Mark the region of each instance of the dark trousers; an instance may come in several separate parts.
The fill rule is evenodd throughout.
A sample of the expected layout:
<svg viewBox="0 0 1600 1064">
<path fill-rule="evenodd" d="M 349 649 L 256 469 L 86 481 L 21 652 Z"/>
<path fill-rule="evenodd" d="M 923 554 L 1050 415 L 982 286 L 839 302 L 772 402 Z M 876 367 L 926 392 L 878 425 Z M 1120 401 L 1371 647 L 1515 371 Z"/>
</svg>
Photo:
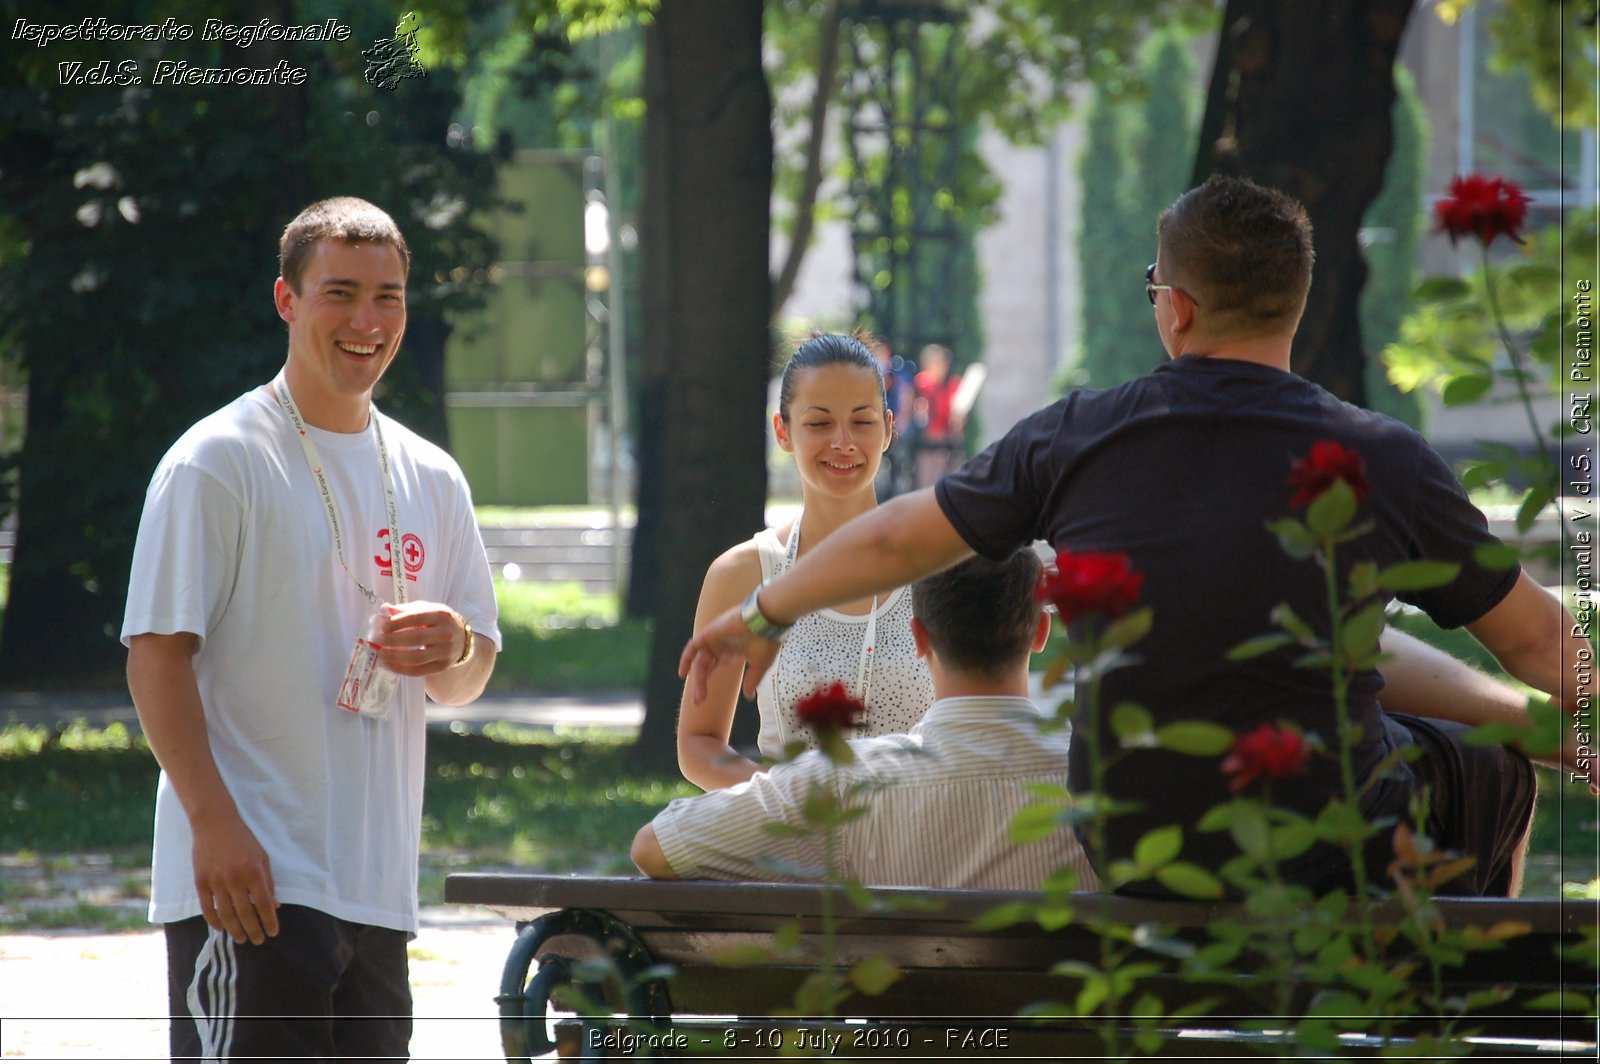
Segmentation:
<svg viewBox="0 0 1600 1064">
<path fill-rule="evenodd" d="M 328 1061 L 408 1059 L 412 1008 L 405 932 L 349 922 L 307 907 L 286 905 L 278 910 L 280 933 L 259 945 L 234 943 L 225 932 L 214 931 L 199 917 L 164 925 L 167 943 L 171 1054 L 174 1060 L 286 1059 Z"/>
</svg>

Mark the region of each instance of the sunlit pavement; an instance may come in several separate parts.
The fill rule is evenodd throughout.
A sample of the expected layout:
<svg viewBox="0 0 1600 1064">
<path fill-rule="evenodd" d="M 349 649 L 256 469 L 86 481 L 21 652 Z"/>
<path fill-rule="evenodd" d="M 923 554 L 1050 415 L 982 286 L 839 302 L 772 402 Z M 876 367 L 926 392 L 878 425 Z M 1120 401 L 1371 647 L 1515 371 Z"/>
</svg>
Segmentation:
<svg viewBox="0 0 1600 1064">
<path fill-rule="evenodd" d="M 0 935 L 0 1055 L 8 1059 L 128 1061 L 167 1060 L 167 1034 L 164 942 L 158 931 L 112 934 L 65 931 Z M 510 922 L 476 910 L 442 907 L 424 911 L 424 924 L 409 952 L 416 1021 L 411 1046 L 413 1061 L 503 1061 L 494 1001 L 504 960 L 515 937 Z"/>
</svg>

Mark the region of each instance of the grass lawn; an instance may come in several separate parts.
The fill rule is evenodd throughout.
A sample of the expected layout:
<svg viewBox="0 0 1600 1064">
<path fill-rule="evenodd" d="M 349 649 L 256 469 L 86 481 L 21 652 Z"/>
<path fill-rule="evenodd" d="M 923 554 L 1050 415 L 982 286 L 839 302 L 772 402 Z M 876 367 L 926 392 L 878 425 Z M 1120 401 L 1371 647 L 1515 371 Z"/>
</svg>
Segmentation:
<svg viewBox="0 0 1600 1064">
<path fill-rule="evenodd" d="M 651 626 L 644 622 L 620 619 L 616 596 L 587 593 L 579 583 L 549 584 L 495 580 L 503 644 L 489 688 L 495 691 L 533 690 L 550 693 L 594 691 L 640 690 L 644 685 Z"/>
</svg>

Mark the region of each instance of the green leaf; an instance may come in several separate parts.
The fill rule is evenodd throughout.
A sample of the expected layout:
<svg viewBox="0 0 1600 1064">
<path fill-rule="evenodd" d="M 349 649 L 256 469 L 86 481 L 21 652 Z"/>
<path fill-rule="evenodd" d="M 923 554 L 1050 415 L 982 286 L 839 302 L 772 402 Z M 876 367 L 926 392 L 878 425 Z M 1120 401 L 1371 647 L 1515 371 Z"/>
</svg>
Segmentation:
<svg viewBox="0 0 1600 1064">
<path fill-rule="evenodd" d="M 1493 378 L 1487 375 L 1471 373 L 1451 377 L 1444 385 L 1441 391 L 1441 400 L 1446 407 L 1470 404 L 1479 400 L 1493 387 Z"/>
<path fill-rule="evenodd" d="M 1262 809 L 1254 802 L 1237 802 L 1234 807 L 1234 814 L 1229 825 L 1230 832 L 1241 852 L 1259 861 L 1266 859 L 1269 853 L 1270 838 L 1268 823 Z"/>
<path fill-rule="evenodd" d="M 1284 518 L 1270 523 L 1266 527 L 1277 539 L 1284 552 L 1294 559 L 1302 560 L 1311 556 L 1315 551 L 1318 545 L 1317 539 L 1305 525 L 1295 518 Z"/>
<path fill-rule="evenodd" d="M 1354 492 L 1348 483 L 1341 479 L 1333 481 L 1311 504 L 1306 513 L 1306 524 L 1311 531 L 1321 539 L 1331 538 L 1348 526 L 1355 515 L 1356 501 Z"/>
<path fill-rule="evenodd" d="M 1314 845 L 1316 838 L 1313 826 L 1309 821 L 1299 820 L 1277 827 L 1271 833 L 1272 853 L 1275 860 L 1286 861 L 1301 855 Z"/>
<path fill-rule="evenodd" d="M 874 955 L 866 958 L 855 965 L 849 972 L 849 980 L 861 993 L 872 996 L 881 994 L 902 977 L 902 970 L 891 961 L 881 955 Z"/>
<path fill-rule="evenodd" d="M 1377 564 L 1370 561 L 1363 561 L 1352 566 L 1348 580 L 1350 601 L 1359 601 L 1369 597 L 1377 588 Z"/>
<path fill-rule="evenodd" d="M 847 880 L 841 885 L 846 896 L 857 909 L 864 912 L 878 911 L 879 907 L 877 900 L 866 886 L 854 880 Z"/>
<path fill-rule="evenodd" d="M 1241 661 L 1253 659 L 1293 643 L 1293 638 L 1286 634 L 1279 633 L 1260 636 L 1244 641 L 1228 651 L 1226 658 L 1230 661 Z"/>
<path fill-rule="evenodd" d="M 1157 729 L 1156 737 L 1160 746 L 1164 749 L 1195 756 L 1217 756 L 1227 751 L 1233 744 L 1235 737 L 1231 730 L 1221 725 L 1203 721 L 1179 721 Z"/>
<path fill-rule="evenodd" d="M 1009 837 L 1016 842 L 1023 843 L 1039 841 L 1049 837 L 1061 828 L 1066 807 L 1055 804 L 1034 803 L 1023 807 L 1013 814 L 1008 829 Z"/>
<path fill-rule="evenodd" d="M 1047 931 L 1055 931 L 1067 926 L 1072 922 L 1075 912 L 1069 903 L 1039 905 L 1033 914 L 1033 918 L 1040 927 Z"/>
<path fill-rule="evenodd" d="M 1123 649 L 1141 640 L 1150 630 L 1153 624 L 1154 610 L 1150 607 L 1141 607 L 1123 616 L 1107 627 L 1100 640 L 1100 647 L 1108 649 L 1112 648 Z"/>
<path fill-rule="evenodd" d="M 1108 999 L 1110 987 L 1109 980 L 1099 974 L 1087 980 L 1076 1001 L 1078 1014 L 1084 1016 L 1092 1015 L 1097 1008 Z"/>
<path fill-rule="evenodd" d="M 1474 553 L 1474 561 L 1481 567 L 1488 570 L 1510 570 L 1520 565 L 1520 554 L 1515 548 L 1502 543 L 1489 543 L 1478 547 Z"/>
<path fill-rule="evenodd" d="M 1345 967 L 1340 973 L 1344 980 L 1351 985 L 1371 994 L 1389 997 L 1401 993 L 1406 987 L 1406 982 L 1390 972 L 1374 965 L 1357 963 Z"/>
<path fill-rule="evenodd" d="M 1519 533 L 1526 534 L 1544 509 L 1555 498 L 1555 485 L 1546 483 L 1532 485 L 1527 492 L 1516 516 L 1516 527 Z"/>
<path fill-rule="evenodd" d="M 1461 473 L 1461 482 L 1469 491 L 1484 487 L 1505 477 L 1507 473 L 1507 464 L 1501 461 L 1489 460 L 1471 463 Z"/>
<path fill-rule="evenodd" d="M 853 749 L 842 732 L 826 729 L 818 734 L 818 748 L 832 761 L 837 765 L 853 764 L 856 759 Z"/>
<path fill-rule="evenodd" d="M 1331 801 L 1316 818 L 1315 827 L 1318 837 L 1327 841 L 1339 843 L 1359 842 L 1371 835 L 1371 827 L 1359 808 L 1336 798 Z"/>
<path fill-rule="evenodd" d="M 972 927 L 978 931 L 990 931 L 1003 929 L 1031 919 L 1033 907 L 1029 902 L 1008 902 L 994 907 L 981 914 L 973 920 Z"/>
<path fill-rule="evenodd" d="M 774 949 L 787 954 L 799 948 L 801 937 L 801 929 L 799 923 L 795 921 L 789 921 L 781 925 L 774 930 L 773 939 Z"/>
<path fill-rule="evenodd" d="M 1581 1014 L 1587 1013 L 1594 1007 L 1590 996 L 1576 991 L 1565 990 L 1548 992 L 1525 1003 L 1526 1008 L 1544 1011 L 1560 1011 Z"/>
<path fill-rule="evenodd" d="M 1412 294 L 1414 299 L 1420 302 L 1443 302 L 1461 299 L 1470 295 L 1471 290 L 1468 284 L 1459 277 L 1442 275 L 1428 278 L 1417 285 Z"/>
<path fill-rule="evenodd" d="M 1202 867 L 1188 862 L 1172 862 L 1157 870 L 1155 874 L 1157 880 L 1170 890 L 1187 897 L 1203 899 L 1219 899 L 1224 894 L 1224 886 L 1220 880 Z"/>
<path fill-rule="evenodd" d="M 1546 299 L 1554 298 L 1554 287 L 1560 284 L 1561 276 L 1560 270 L 1554 265 L 1544 262 L 1524 262 L 1513 265 L 1505 271 L 1504 276 L 1508 282 L 1519 287 L 1538 289 L 1550 289 L 1553 291 L 1537 292 L 1536 294 Z"/>
<path fill-rule="evenodd" d="M 1151 872 L 1176 858 L 1182 847 L 1183 836 L 1181 828 L 1176 825 L 1168 825 L 1151 830 L 1141 837 L 1135 845 L 1134 858 L 1139 868 L 1147 873 Z"/>
<path fill-rule="evenodd" d="M 1209 832 L 1227 829 L 1232 822 L 1237 802 L 1231 801 L 1216 805 L 1206 812 L 1196 824 L 1196 830 Z"/>
<path fill-rule="evenodd" d="M 1140 739 L 1150 734 L 1153 723 L 1152 715 L 1141 706 L 1130 702 L 1123 702 L 1114 708 L 1109 719 L 1113 732 L 1122 741 L 1123 746 L 1134 745 L 1129 741 Z"/>
<path fill-rule="evenodd" d="M 1314 644 L 1317 638 L 1310 626 L 1300 618 L 1286 602 L 1273 607 L 1269 618 L 1276 624 L 1293 635 L 1303 644 Z"/>
<path fill-rule="evenodd" d="M 1358 663 L 1372 654 L 1375 650 L 1386 622 L 1385 610 L 1383 602 L 1373 602 L 1345 621 L 1340 634 L 1340 654 L 1347 663 Z"/>
<path fill-rule="evenodd" d="M 1443 586 L 1454 580 L 1461 569 L 1460 564 L 1446 562 L 1422 560 L 1397 564 L 1382 570 L 1377 577 L 1377 586 L 1392 591 L 1403 591 L 1420 590 Z"/>
</svg>

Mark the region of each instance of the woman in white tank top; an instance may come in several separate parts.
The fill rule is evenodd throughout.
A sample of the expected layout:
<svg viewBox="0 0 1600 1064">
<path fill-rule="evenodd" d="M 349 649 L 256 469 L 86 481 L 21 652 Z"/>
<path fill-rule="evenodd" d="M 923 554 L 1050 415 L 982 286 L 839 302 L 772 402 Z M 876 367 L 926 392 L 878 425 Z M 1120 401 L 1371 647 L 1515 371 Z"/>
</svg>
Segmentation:
<svg viewBox="0 0 1600 1064">
<path fill-rule="evenodd" d="M 790 568 L 797 558 L 847 521 L 877 506 L 875 482 L 881 460 L 892 439 L 893 420 L 885 405 L 883 380 L 875 360 L 859 338 L 819 333 L 801 345 L 786 364 L 773 426 L 779 446 L 793 455 L 802 486 L 803 511 L 791 523 L 763 531 L 721 555 L 707 571 L 696 615 L 696 629 L 742 601 L 753 588 Z M 785 639 L 776 662 L 757 687 L 761 755 L 772 759 L 797 740 L 814 746 L 812 735 L 796 719 L 793 705 L 821 685 L 841 682 L 869 708 L 853 736 L 905 732 L 923 716 L 933 699 L 931 675 L 915 651 L 910 631 L 910 588 L 899 588 L 889 594 L 800 618 Z M 687 687 L 681 704 L 677 736 L 680 769 L 690 781 L 708 790 L 740 783 L 762 768 L 758 763 L 734 752 L 728 742 L 742 678 L 740 670 L 723 670 L 712 677 L 705 701 L 695 704 Z"/>
</svg>

